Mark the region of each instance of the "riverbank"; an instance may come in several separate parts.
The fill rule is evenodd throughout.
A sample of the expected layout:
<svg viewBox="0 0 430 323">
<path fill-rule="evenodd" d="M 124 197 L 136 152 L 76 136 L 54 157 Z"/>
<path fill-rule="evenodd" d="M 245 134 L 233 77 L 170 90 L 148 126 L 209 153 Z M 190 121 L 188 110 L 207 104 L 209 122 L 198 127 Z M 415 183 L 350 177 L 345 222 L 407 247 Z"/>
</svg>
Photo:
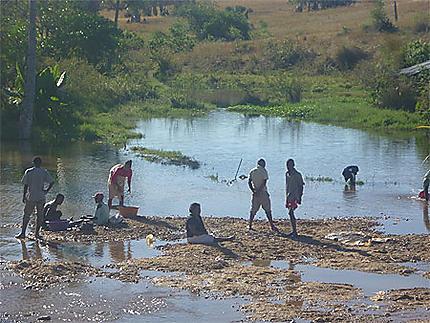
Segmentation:
<svg viewBox="0 0 430 323">
<path fill-rule="evenodd" d="M 255 231 L 247 230 L 247 220 L 238 218 L 204 218 L 205 225 L 218 236 L 225 236 L 235 232 L 236 240 L 215 246 L 189 245 L 178 240 L 185 238 L 185 217 L 128 217 L 119 227 L 98 227 L 91 234 L 78 231 L 64 232 L 44 232 L 45 239 L 40 244 L 58 245 L 69 242 L 85 244 L 99 242 L 128 241 L 132 239 L 143 239 L 149 234 L 169 243 L 157 247 L 163 254 L 150 258 L 136 258 L 97 267 L 78 262 L 64 262 L 48 263 L 42 260 L 9 261 L 7 267 L 25 279 L 24 288 L 40 290 L 57 285 L 66 287 L 70 282 L 87 277 L 104 277 L 125 282 L 137 282 L 149 279 L 154 285 L 189 291 L 194 294 L 213 299 L 236 297 L 244 298 L 245 302 L 240 308 L 251 319 L 270 321 L 285 321 L 299 318 L 320 321 L 346 321 L 369 320 L 388 321 L 405 314 L 412 319 L 429 319 L 430 280 L 423 280 L 427 285 L 401 289 L 395 288 L 407 277 L 430 277 L 430 272 L 421 270 L 419 264 L 430 264 L 430 256 L 427 249 L 430 239 L 429 234 L 411 235 L 389 235 L 379 232 L 376 228 L 378 218 L 361 218 L 298 220 L 299 237 L 293 238 L 287 235 L 290 230 L 290 223 L 286 220 L 275 221 L 281 233 L 272 233 L 266 221 L 255 221 Z M 308 281 L 302 272 L 306 266 L 313 268 L 330 268 L 334 270 L 330 277 L 337 277 L 341 280 L 347 272 L 355 272 L 357 276 L 357 286 L 346 283 L 325 282 L 324 279 Z M 390 289 L 384 285 L 371 287 L 374 292 L 360 289 L 360 275 L 372 275 L 379 274 L 381 281 L 391 273 L 392 283 Z M 52 318 L 59 319 L 53 311 L 47 311 Z M 151 272 L 159 272 L 154 276 Z"/>
<path fill-rule="evenodd" d="M 347 94 L 339 95 L 334 94 L 333 97 L 307 98 L 298 103 L 268 106 L 242 105 L 229 107 L 227 111 L 251 114 L 255 114 L 267 116 L 281 117 L 289 119 L 296 119 L 351 128 L 366 130 L 392 131 L 393 130 L 411 130 L 420 125 L 422 125 L 422 121 L 417 113 L 411 113 L 404 111 L 397 111 L 378 108 L 362 97 L 354 97 Z"/>
</svg>

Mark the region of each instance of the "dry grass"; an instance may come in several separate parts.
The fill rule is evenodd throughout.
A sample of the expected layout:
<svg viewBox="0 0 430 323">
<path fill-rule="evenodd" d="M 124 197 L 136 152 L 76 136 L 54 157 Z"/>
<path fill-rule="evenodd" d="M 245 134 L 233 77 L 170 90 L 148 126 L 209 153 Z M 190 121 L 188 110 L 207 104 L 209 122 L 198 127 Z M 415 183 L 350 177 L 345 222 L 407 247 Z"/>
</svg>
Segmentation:
<svg viewBox="0 0 430 323">
<path fill-rule="evenodd" d="M 280 39 L 286 38 L 299 40 L 318 52 L 324 53 L 333 56 L 337 50 L 343 46 L 355 45 L 372 52 L 388 40 L 392 43 L 402 44 L 406 40 L 413 38 L 423 38 L 430 42 L 429 33 L 417 35 L 412 30 L 420 14 L 425 17 L 425 13 L 430 13 L 430 0 L 397 0 L 399 19 L 395 24 L 400 28 L 401 32 L 391 35 L 371 31 L 365 32 L 362 27 L 371 24 L 370 12 L 374 7 L 373 1 L 367 0 L 360 1 L 349 7 L 343 7 L 314 12 L 295 13 L 293 5 L 286 0 L 222 0 L 217 2 L 221 8 L 239 5 L 252 8 L 253 12 L 249 16 L 250 22 L 257 26 L 259 21 L 263 20 L 268 24 L 268 28 L 273 38 Z M 146 17 L 148 23 L 130 24 L 124 16 L 124 11 L 119 14 L 119 28 L 148 35 L 157 30 L 166 31 L 176 18 L 172 16 L 166 17 Z M 202 48 L 198 53 L 210 52 L 215 53 L 224 51 L 230 47 L 221 43 L 217 43 L 206 48 Z M 393 0 L 386 0 L 386 12 L 389 18 L 394 22 Z M 114 11 L 103 11 L 102 14 L 113 21 Z"/>
</svg>

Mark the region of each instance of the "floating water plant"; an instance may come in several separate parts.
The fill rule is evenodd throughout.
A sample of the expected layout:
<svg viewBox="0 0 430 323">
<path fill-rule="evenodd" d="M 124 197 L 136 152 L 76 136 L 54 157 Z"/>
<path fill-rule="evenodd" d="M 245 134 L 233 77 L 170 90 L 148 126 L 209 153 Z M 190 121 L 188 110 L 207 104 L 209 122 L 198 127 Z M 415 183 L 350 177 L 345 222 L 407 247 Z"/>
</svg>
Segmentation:
<svg viewBox="0 0 430 323">
<path fill-rule="evenodd" d="M 192 169 L 197 169 L 200 167 L 200 163 L 188 156 L 183 155 L 180 151 L 170 151 L 154 149 L 150 149 L 145 147 L 137 147 L 135 146 L 130 148 L 134 152 L 139 153 L 139 156 L 151 162 L 160 163 L 166 165 L 186 166 Z"/>
</svg>

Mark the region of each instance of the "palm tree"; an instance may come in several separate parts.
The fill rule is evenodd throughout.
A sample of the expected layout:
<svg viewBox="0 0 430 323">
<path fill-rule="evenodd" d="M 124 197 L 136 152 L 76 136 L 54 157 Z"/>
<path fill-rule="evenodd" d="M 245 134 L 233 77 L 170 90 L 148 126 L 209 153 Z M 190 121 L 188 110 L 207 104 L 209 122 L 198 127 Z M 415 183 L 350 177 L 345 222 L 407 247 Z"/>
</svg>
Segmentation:
<svg viewBox="0 0 430 323">
<path fill-rule="evenodd" d="M 21 104 L 19 126 L 19 135 L 20 139 L 27 140 L 31 137 L 31 133 L 33 118 L 36 78 L 36 17 L 37 5 L 36 0 L 28 0 L 29 4 L 29 33 L 27 57 L 27 75 L 24 90 L 24 97 Z"/>
</svg>

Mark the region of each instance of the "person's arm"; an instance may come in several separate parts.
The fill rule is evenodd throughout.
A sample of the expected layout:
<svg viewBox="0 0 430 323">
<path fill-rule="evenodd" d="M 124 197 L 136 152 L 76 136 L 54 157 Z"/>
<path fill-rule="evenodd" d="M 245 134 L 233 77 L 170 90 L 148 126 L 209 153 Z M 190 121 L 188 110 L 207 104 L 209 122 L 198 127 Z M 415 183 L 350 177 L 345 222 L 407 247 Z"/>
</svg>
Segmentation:
<svg viewBox="0 0 430 323">
<path fill-rule="evenodd" d="M 48 187 L 45 191 L 44 189 L 45 194 L 46 194 L 50 191 L 54 184 L 54 181 L 53 181 L 51 182 L 50 182 Z"/>
<path fill-rule="evenodd" d="M 250 189 L 254 194 L 255 192 L 255 190 L 252 184 L 251 176 L 249 176 L 248 183 L 248 185 Z"/>
<path fill-rule="evenodd" d="M 304 186 L 304 182 L 301 174 L 299 174 L 300 179 L 300 183 L 298 193 L 299 193 L 298 198 L 297 204 L 301 204 L 302 200 L 303 190 Z"/>
<path fill-rule="evenodd" d="M 43 212 L 44 218 L 46 218 L 49 208 L 50 205 L 49 204 L 45 204 Z"/>
<path fill-rule="evenodd" d="M 127 177 L 128 181 L 128 192 L 131 193 L 131 181 L 132 175 L 132 171 L 130 168 L 129 176 Z"/>
<path fill-rule="evenodd" d="M 286 199 L 285 200 L 285 204 L 287 204 L 288 190 L 288 178 L 287 174 L 289 173 L 286 173 L 285 176 L 285 188 L 286 196 L 285 194 Z"/>
<path fill-rule="evenodd" d="M 25 183 L 23 192 L 23 196 L 22 200 L 25 205 L 27 199 L 26 196 L 28 189 L 28 185 L 26 184 Z"/>
</svg>

